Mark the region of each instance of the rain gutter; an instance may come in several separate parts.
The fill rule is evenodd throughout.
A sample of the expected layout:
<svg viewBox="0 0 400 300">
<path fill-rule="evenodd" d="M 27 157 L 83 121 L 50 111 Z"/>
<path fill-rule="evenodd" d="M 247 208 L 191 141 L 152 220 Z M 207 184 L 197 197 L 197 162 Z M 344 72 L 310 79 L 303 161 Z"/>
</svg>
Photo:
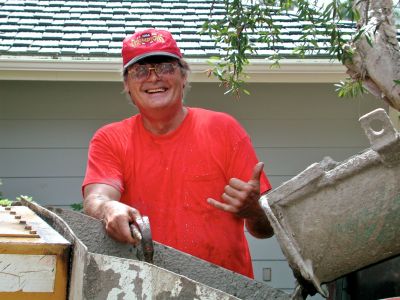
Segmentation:
<svg viewBox="0 0 400 300">
<path fill-rule="evenodd" d="M 109 82 L 121 81 L 121 58 L 63 58 L 33 57 L 10 57 L 0 56 L 0 80 L 70 81 L 111 81 Z M 326 59 L 289 59 L 280 61 L 280 67 L 274 69 L 271 64 L 262 59 L 250 60 L 250 65 L 246 67 L 247 82 L 262 83 L 305 83 L 309 82 L 318 83 L 332 83 L 340 81 L 346 77 L 345 68 L 338 62 Z M 187 60 L 191 68 L 190 82 L 217 82 L 217 78 L 207 77 L 207 71 L 210 67 L 205 59 L 194 59 L 188 58 Z"/>
</svg>

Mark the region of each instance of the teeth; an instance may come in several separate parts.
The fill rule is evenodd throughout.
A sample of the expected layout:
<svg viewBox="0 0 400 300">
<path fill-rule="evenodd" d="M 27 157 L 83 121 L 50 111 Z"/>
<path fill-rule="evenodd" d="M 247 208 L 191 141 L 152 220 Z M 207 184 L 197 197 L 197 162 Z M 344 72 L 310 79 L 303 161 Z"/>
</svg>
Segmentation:
<svg viewBox="0 0 400 300">
<path fill-rule="evenodd" d="M 161 88 L 156 88 L 158 89 L 153 89 L 147 90 L 148 93 L 152 93 L 163 92 L 167 89 Z"/>
</svg>

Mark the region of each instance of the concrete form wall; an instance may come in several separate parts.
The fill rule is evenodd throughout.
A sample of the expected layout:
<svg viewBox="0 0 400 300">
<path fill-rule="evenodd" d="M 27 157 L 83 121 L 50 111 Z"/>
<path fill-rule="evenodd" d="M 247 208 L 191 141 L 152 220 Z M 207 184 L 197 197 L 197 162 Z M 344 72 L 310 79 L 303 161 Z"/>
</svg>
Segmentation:
<svg viewBox="0 0 400 300">
<path fill-rule="evenodd" d="M 104 124 L 130 116 L 137 111 L 122 94 L 122 83 L 72 82 L 0 81 L 0 178 L 4 184 L 0 189 L 6 197 L 13 198 L 21 194 L 31 195 L 39 204 L 67 206 L 72 203 L 81 202 L 80 187 L 85 168 L 87 148 L 89 139 L 97 128 Z M 368 142 L 358 122 L 358 117 L 383 104 L 369 96 L 357 100 L 337 99 L 332 84 L 249 84 L 251 96 L 243 96 L 239 100 L 223 95 L 223 90 L 213 83 L 193 83 L 186 101 L 187 105 L 202 107 L 230 113 L 239 120 L 250 134 L 259 157 L 266 165 L 265 169 L 272 183 L 276 187 L 301 171 L 313 162 L 317 162 L 327 155 L 338 161 L 343 160 L 369 146 Z M 256 279 L 263 280 L 263 268 L 271 268 L 272 272 L 271 285 L 289 292 L 293 285 L 293 278 L 281 252 L 274 239 L 260 240 L 249 238 L 255 269 Z"/>
</svg>

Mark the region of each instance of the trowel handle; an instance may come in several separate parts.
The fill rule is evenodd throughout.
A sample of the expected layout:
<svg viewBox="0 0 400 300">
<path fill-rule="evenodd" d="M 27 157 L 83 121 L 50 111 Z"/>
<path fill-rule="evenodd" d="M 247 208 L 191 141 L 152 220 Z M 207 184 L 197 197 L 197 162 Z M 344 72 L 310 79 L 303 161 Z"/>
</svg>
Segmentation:
<svg viewBox="0 0 400 300">
<path fill-rule="evenodd" d="M 150 223 L 149 218 L 146 216 L 142 216 L 141 219 L 137 219 L 134 224 L 130 224 L 131 233 L 133 233 L 133 229 L 132 226 L 135 226 L 140 232 L 142 237 L 141 241 L 141 245 L 143 250 L 145 262 L 153 263 L 153 258 L 154 250 L 151 232 Z"/>
</svg>

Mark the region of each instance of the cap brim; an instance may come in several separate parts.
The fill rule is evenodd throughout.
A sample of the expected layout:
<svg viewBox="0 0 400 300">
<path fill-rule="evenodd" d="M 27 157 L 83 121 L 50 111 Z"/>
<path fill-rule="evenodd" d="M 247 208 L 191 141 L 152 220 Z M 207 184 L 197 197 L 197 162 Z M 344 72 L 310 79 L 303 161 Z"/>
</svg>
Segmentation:
<svg viewBox="0 0 400 300">
<path fill-rule="evenodd" d="M 174 54 L 167 52 L 163 52 L 159 51 L 161 52 L 154 52 L 146 53 L 142 55 L 136 57 L 131 60 L 125 65 L 123 67 L 123 72 L 125 72 L 128 67 L 137 62 L 145 58 L 153 56 L 164 56 L 171 57 L 175 58 L 180 59 L 180 57 Z"/>
</svg>

